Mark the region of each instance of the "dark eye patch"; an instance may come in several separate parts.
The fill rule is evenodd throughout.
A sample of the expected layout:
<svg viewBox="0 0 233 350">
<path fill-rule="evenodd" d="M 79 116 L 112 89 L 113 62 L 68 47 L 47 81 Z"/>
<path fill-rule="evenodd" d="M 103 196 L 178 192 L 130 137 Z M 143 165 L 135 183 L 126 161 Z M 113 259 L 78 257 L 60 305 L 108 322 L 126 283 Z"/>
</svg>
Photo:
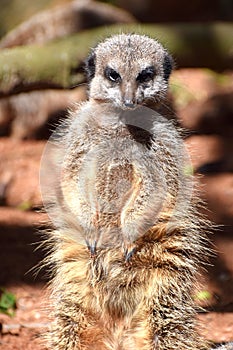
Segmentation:
<svg viewBox="0 0 233 350">
<path fill-rule="evenodd" d="M 153 79 L 155 75 L 155 68 L 154 66 L 150 66 L 146 68 L 141 71 L 138 75 L 136 79 L 136 81 L 140 83 L 144 83 L 149 81 Z"/>
<path fill-rule="evenodd" d="M 87 76 L 87 77 L 89 81 L 94 78 L 95 74 L 95 70 L 96 62 L 95 64 L 96 59 L 94 51 L 92 51 L 90 55 L 88 57 L 85 63 L 85 69 Z"/>
<path fill-rule="evenodd" d="M 121 81 L 121 77 L 119 73 L 113 69 L 109 67 L 106 67 L 104 73 L 106 78 L 109 80 L 113 82 L 119 83 Z"/>
<path fill-rule="evenodd" d="M 167 52 L 164 58 L 164 62 L 163 66 L 164 72 L 164 79 L 167 80 L 168 80 L 172 70 L 174 63 L 173 65 L 173 60 L 171 56 L 170 56 Z"/>
</svg>

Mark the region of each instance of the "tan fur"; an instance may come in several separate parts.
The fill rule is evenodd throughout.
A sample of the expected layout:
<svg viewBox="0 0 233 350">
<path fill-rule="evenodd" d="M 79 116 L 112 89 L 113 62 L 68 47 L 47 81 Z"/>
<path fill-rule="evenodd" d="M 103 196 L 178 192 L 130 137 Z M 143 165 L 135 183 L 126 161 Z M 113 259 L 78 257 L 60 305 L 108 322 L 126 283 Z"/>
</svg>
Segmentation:
<svg viewBox="0 0 233 350">
<path fill-rule="evenodd" d="M 61 125 L 62 138 L 58 142 L 64 149 L 61 177 L 61 197 L 56 198 L 55 211 L 57 219 L 56 228 L 50 234 L 50 243 L 52 250 L 50 259 L 54 273 L 52 284 L 52 299 L 54 306 L 52 327 L 49 338 L 49 347 L 54 350 L 198 350 L 208 349 L 207 345 L 196 332 L 195 319 L 196 312 L 192 296 L 193 285 L 200 260 L 203 254 L 205 237 L 200 231 L 202 223 L 196 212 L 195 201 L 192 197 L 192 177 L 185 174 L 186 156 L 181 138 L 171 123 L 145 109 L 125 112 L 108 100 L 99 101 L 90 96 L 90 100 L 73 111 L 67 123 Z M 159 45 L 159 59 L 164 56 L 163 48 Z M 140 129 L 141 117 L 145 127 Z"/>
</svg>

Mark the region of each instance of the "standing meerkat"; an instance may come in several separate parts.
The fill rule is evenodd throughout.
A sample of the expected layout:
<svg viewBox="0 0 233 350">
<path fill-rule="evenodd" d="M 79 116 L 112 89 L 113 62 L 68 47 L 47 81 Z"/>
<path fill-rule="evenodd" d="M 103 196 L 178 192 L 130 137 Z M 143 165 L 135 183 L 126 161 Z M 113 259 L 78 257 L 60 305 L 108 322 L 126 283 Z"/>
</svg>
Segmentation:
<svg viewBox="0 0 233 350">
<path fill-rule="evenodd" d="M 60 170 L 53 216 L 55 228 L 50 233 L 52 251 L 49 259 L 53 267 L 54 275 L 52 283 L 53 320 L 49 337 L 49 347 L 54 350 L 186 350 L 208 349 L 207 343 L 196 333 L 195 318 L 196 311 L 191 294 L 200 259 L 205 251 L 203 243 L 205 239 L 200 232 L 201 221 L 197 215 L 193 198 L 192 177 L 188 173 L 188 159 L 180 136 L 169 120 L 142 106 L 152 99 L 159 107 L 164 103 L 168 87 L 168 81 L 172 68 L 172 58 L 159 42 L 146 36 L 133 34 L 123 34 L 111 37 L 99 44 L 91 53 L 86 62 L 86 68 L 89 79 L 89 100 L 70 113 L 70 117 L 59 127 L 59 137 L 55 142 L 64 153 L 59 163 Z"/>
</svg>

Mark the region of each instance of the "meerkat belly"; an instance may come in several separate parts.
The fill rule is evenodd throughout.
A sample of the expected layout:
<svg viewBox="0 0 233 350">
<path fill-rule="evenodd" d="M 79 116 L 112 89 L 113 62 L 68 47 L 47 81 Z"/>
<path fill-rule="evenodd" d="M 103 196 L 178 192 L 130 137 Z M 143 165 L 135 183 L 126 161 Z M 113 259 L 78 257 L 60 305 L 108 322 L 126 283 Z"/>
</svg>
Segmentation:
<svg viewBox="0 0 233 350">
<path fill-rule="evenodd" d="M 146 231 L 153 223 L 156 212 L 161 208 L 163 190 L 158 191 L 158 186 L 164 187 L 164 181 L 161 175 L 161 169 L 156 168 L 156 154 L 149 149 L 147 145 L 142 142 L 134 141 L 127 129 L 121 129 L 116 134 L 118 136 L 100 140 L 84 154 L 79 162 L 79 167 L 78 172 L 73 174 L 69 179 L 65 179 L 63 185 L 63 192 L 65 201 L 72 215 L 74 215 L 85 231 L 86 241 L 91 241 L 95 245 L 115 245 L 122 237 L 131 242 L 135 241 L 141 233 Z M 145 211 L 147 212 L 147 216 L 140 215 Z M 148 206 L 152 209 L 148 211 Z"/>
</svg>

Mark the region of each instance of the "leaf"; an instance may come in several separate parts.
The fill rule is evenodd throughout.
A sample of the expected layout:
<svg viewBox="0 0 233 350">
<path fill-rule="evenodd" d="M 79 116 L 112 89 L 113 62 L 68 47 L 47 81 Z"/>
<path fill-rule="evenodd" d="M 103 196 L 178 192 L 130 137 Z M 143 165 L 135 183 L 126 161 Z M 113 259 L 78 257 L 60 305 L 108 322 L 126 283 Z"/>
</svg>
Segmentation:
<svg viewBox="0 0 233 350">
<path fill-rule="evenodd" d="M 194 170 L 192 165 L 190 164 L 188 165 L 186 165 L 184 169 L 184 174 L 188 176 L 189 175 L 193 175 L 194 174 Z"/>
<path fill-rule="evenodd" d="M 206 290 L 202 290 L 195 294 L 194 298 L 197 300 L 201 301 L 210 300 L 212 298 L 212 294 L 208 291 Z"/>
<path fill-rule="evenodd" d="M 32 203 L 29 201 L 24 201 L 20 203 L 17 207 L 18 209 L 22 211 L 26 211 L 32 208 Z"/>
<path fill-rule="evenodd" d="M 4 290 L 5 289 L 0 289 L 0 313 L 2 313 L 6 314 L 10 316 L 13 316 L 16 308 L 16 299 L 15 295 L 11 293 Z"/>
</svg>

